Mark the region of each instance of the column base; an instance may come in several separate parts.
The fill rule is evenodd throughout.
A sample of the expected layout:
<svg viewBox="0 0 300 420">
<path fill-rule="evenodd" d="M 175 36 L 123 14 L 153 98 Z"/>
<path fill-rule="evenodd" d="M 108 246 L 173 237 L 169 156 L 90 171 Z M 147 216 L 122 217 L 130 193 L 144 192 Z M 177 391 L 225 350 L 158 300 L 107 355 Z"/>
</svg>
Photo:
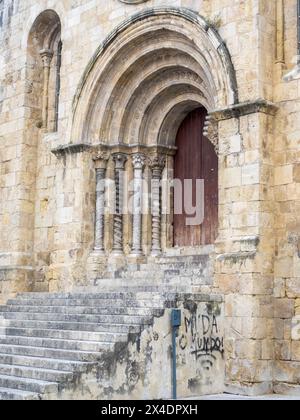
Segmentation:
<svg viewBox="0 0 300 420">
<path fill-rule="evenodd" d="M 118 270 L 126 266 L 126 258 L 123 252 L 112 252 L 109 256 L 107 262 L 108 270 L 112 271 L 114 270 Z"/>
<path fill-rule="evenodd" d="M 160 250 L 152 250 L 150 255 L 152 256 L 150 257 L 158 257 L 162 255 L 162 251 Z"/>
<path fill-rule="evenodd" d="M 122 257 L 124 256 L 124 252 L 121 250 L 113 250 L 111 254 L 109 255 L 113 256 Z"/>
<path fill-rule="evenodd" d="M 127 258 L 129 263 L 145 263 L 146 261 L 146 256 L 142 253 L 130 253 Z"/>
<path fill-rule="evenodd" d="M 93 252 L 92 254 L 96 256 L 106 256 L 106 253 L 104 249 L 100 249 L 94 248 Z"/>
</svg>

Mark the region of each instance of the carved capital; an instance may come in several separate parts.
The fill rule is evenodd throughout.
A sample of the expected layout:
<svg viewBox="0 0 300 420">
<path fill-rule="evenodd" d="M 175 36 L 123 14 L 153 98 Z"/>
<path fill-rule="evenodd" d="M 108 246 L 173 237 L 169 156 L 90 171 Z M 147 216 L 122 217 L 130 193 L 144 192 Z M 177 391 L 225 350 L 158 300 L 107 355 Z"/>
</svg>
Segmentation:
<svg viewBox="0 0 300 420">
<path fill-rule="evenodd" d="M 141 154 L 136 154 L 132 156 L 132 162 L 134 169 L 138 170 L 139 169 L 143 170 L 142 169 L 144 168 L 146 160 L 145 155 Z"/>
<path fill-rule="evenodd" d="M 100 151 L 98 151 L 93 157 L 93 161 L 94 159 L 96 169 L 106 169 L 107 165 L 110 155 L 108 152 Z"/>
<path fill-rule="evenodd" d="M 113 154 L 112 156 L 115 163 L 115 169 L 118 170 L 123 170 L 126 162 L 128 158 L 126 154 L 122 153 L 115 153 L 117 154 Z"/>
<path fill-rule="evenodd" d="M 44 49 L 40 51 L 40 55 L 43 63 L 43 67 L 50 67 L 53 56 L 53 52 L 52 51 L 47 49 Z"/>
<path fill-rule="evenodd" d="M 166 157 L 163 155 L 157 155 L 155 156 L 150 158 L 149 165 L 152 170 L 156 170 L 163 171 L 164 168 L 166 163 Z"/>
</svg>

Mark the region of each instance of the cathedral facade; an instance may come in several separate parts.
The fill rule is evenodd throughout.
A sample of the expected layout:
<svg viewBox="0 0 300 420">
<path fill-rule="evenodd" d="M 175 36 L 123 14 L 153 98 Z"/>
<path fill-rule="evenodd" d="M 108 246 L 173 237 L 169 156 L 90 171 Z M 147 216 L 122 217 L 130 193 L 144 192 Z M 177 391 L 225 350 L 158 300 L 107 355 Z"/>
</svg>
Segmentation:
<svg viewBox="0 0 300 420">
<path fill-rule="evenodd" d="M 178 387 L 181 397 L 223 392 L 253 395 L 273 393 L 300 395 L 300 67 L 300 6 L 296 0 L 1 0 L 0 10 L 0 302 L 13 305 L 14 299 L 48 299 L 50 303 L 57 298 L 68 300 L 105 294 L 108 299 L 129 294 L 142 302 L 155 299 L 169 303 L 162 308 L 164 316 L 155 314 L 153 323 L 142 328 L 142 351 L 136 343 L 126 340 L 127 367 L 123 373 L 120 350 L 104 361 L 115 366 L 111 385 L 99 384 L 100 393 L 85 385 L 52 398 L 79 397 L 171 397 L 171 387 L 162 388 L 156 383 L 161 369 L 171 357 L 161 349 L 172 345 L 166 340 L 170 311 L 174 307 L 181 309 L 183 317 L 178 336 Z M 44 314 L 39 320 L 22 314 L 24 336 L 33 322 L 55 321 Z M 0 367 L 0 388 L 15 388 L 5 377 Z M 20 328 L 13 309 L 9 318 L 11 328 Z M 0 364 L 6 351 L 0 338 Z M 25 392 L 27 384 L 18 387 Z M 172 374 L 166 367 L 166 377 Z"/>
</svg>

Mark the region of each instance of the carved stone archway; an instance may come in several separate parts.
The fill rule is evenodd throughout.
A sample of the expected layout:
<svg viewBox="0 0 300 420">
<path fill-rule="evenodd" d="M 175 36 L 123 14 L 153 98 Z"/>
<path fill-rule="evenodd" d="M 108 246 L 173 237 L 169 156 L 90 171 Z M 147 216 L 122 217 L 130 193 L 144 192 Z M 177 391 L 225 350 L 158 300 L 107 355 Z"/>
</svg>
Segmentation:
<svg viewBox="0 0 300 420">
<path fill-rule="evenodd" d="M 191 10 L 182 8 L 154 8 L 136 14 L 119 26 L 100 46 L 89 63 L 83 75 L 74 98 L 72 119 L 70 121 L 68 133 L 70 143 L 89 145 L 91 149 L 102 150 L 111 154 L 111 165 L 116 166 L 115 155 L 125 154 L 123 167 L 116 169 L 117 174 L 131 164 L 133 177 L 139 173 L 134 164 L 137 154 L 141 154 L 146 166 L 158 182 L 172 167 L 172 161 L 175 150 L 176 132 L 188 113 L 202 106 L 210 113 L 219 109 L 227 108 L 238 103 L 237 86 L 233 66 L 226 46 L 215 29 L 200 16 Z M 171 222 L 160 218 L 158 209 L 147 224 L 150 228 L 150 233 L 142 240 L 144 252 L 147 247 L 149 252 L 159 253 L 162 246 L 161 234 L 168 236 L 167 229 L 162 227 Z M 114 243 L 123 236 L 123 224 L 119 215 L 115 215 L 110 243 Z M 205 130 L 217 149 L 217 126 L 212 119 L 208 119 Z M 139 249 L 140 240 L 135 232 L 145 231 L 141 227 L 134 225 L 131 237 L 125 242 L 134 244 Z M 117 199 L 123 196 L 123 191 L 117 185 Z M 160 199 L 160 190 L 155 190 L 156 201 Z M 102 232 L 103 228 L 96 219 L 96 228 Z M 159 157 L 164 165 L 154 165 Z M 142 223 L 142 218 L 137 215 L 135 219 Z M 105 248 L 104 244 L 98 244 L 96 248 Z M 120 242 L 118 252 L 123 251 Z M 95 237 L 99 238 L 99 232 L 95 232 Z"/>
</svg>

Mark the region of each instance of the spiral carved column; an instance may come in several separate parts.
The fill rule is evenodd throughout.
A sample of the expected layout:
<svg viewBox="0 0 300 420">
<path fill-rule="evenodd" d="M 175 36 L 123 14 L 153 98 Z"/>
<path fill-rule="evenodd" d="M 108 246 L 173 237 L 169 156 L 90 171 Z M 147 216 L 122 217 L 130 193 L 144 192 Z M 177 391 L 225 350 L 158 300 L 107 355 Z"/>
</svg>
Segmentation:
<svg viewBox="0 0 300 420">
<path fill-rule="evenodd" d="M 133 217 L 133 239 L 132 256 L 138 256 L 142 255 L 141 232 L 142 234 L 142 205 L 143 183 L 143 171 L 145 163 L 145 156 L 141 154 L 137 154 L 132 157 L 133 168 L 134 170 L 134 184 Z"/>
<path fill-rule="evenodd" d="M 117 153 L 113 155 L 113 159 L 115 163 L 115 210 L 113 232 L 113 255 L 123 255 L 123 196 L 124 192 L 123 185 L 123 179 L 125 164 L 127 160 L 127 156 L 122 153 Z"/>
<path fill-rule="evenodd" d="M 165 166 L 165 161 L 166 161 L 164 156 L 157 156 L 152 159 L 150 163 L 150 167 L 152 171 L 152 201 L 151 205 L 152 215 L 152 245 L 151 254 L 155 256 L 161 254 L 161 187 L 162 173 Z"/>
<path fill-rule="evenodd" d="M 95 244 L 94 248 L 95 252 L 100 254 L 104 254 L 104 224 L 105 202 L 105 185 L 106 177 L 107 163 L 109 158 L 108 154 L 101 153 L 94 158 L 96 169 L 96 205 L 95 228 Z"/>
</svg>

